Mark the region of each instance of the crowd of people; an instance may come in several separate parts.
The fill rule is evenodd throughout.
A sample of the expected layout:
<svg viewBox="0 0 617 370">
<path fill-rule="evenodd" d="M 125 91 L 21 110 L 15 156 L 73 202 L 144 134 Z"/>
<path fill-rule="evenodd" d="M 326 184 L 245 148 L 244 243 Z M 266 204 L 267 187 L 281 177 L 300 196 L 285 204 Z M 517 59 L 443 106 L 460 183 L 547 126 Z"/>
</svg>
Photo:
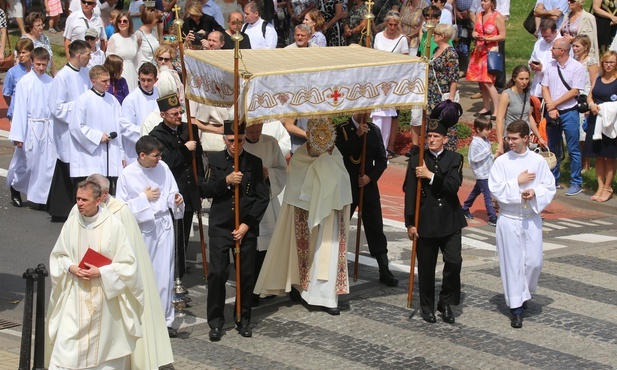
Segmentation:
<svg viewBox="0 0 617 370">
<path fill-rule="evenodd" d="M 289 119 L 240 128 L 234 136 L 231 109 L 187 101 L 181 75 L 180 47 L 207 51 L 233 48 L 232 34 L 242 33 L 241 49 L 325 47 L 364 43 L 367 7 L 363 1 L 291 1 L 283 3 L 230 1 L 131 1 L 127 12 L 121 2 L 73 1 L 63 34 L 67 64 L 57 70 L 48 37 L 43 33 L 45 15 L 33 11 L 24 18 L 22 36 L 15 45 L 16 63 L 6 75 L 3 91 L 12 123 L 9 138 L 16 146 L 6 179 L 14 207 L 23 206 L 22 195 L 57 222 L 66 222 L 51 255 L 52 295 L 49 312 L 50 369 L 101 366 L 124 368 L 132 361 L 154 368 L 172 361 L 169 338 L 176 336 L 172 298 L 173 281 L 187 272 L 186 255 L 194 214 L 202 209 L 202 199 L 210 199 L 207 318 L 212 342 L 223 337 L 225 295 L 230 250 L 241 254 L 241 315 L 235 321 L 240 336 L 252 337 L 251 310 L 264 297 L 289 293 L 292 299 L 323 308 L 328 314 L 339 315 L 338 295 L 350 292 L 346 260 L 349 220 L 359 203 L 370 253 L 379 267 L 379 283 L 397 287 L 398 279 L 391 273 L 377 182 L 394 153 L 400 111 L 392 109 L 374 110 L 370 115 L 356 114 L 337 127 L 321 119 Z M 390 53 L 428 57 L 428 124 L 424 159 L 419 156 L 421 110 L 411 109 L 412 147 L 405 183 L 405 222 L 409 238 L 418 240 L 420 315 L 426 322 L 435 323 L 435 307 L 447 324 L 456 322 L 451 306 L 460 304 L 461 233 L 476 197 L 483 193 L 490 226 L 496 226 L 502 278 L 514 329 L 522 327 L 523 310 L 535 289 L 542 264 L 541 213 L 559 188 L 564 136 L 570 161 L 570 186 L 564 195 L 573 196 L 582 192 L 582 173 L 594 160 L 599 187 L 591 199 L 602 203 L 612 197 L 617 154 L 617 70 L 614 11 L 601 0 L 593 0 L 593 17 L 583 9 L 584 0 L 538 0 L 535 9 L 537 36 L 528 65 L 516 66 L 507 82 L 504 56 L 509 0 L 406 0 L 401 3 L 387 0 L 374 2 L 373 48 Z M 459 203 L 463 157 L 457 153 L 457 120 L 442 114 L 444 105 L 459 101 L 458 80 L 462 78 L 478 83 L 484 107 L 476 114 L 469 160 L 477 182 L 465 204 Z M 528 149 L 533 137 L 538 145 L 558 155 L 554 168 Z M 439 249 L 444 256 L 442 290 L 435 306 L 435 267 Z M 57 8 L 48 2 L 49 32 L 58 32 Z M 522 251 L 512 244 L 517 227 L 527 233 Z M 360 170 L 361 137 L 366 136 L 368 164 Z M 173 5 L 181 4 L 182 30 L 175 29 Z M 493 153 L 487 136 L 495 123 L 498 149 Z M 6 22 L 0 9 L 1 48 L 5 48 Z M 239 195 L 240 225 L 235 226 L 233 209 Z M 108 261 L 101 264 L 91 254 L 105 255 Z M 112 334 L 118 346 L 105 346 Z M 81 308 L 99 313 L 84 317 Z M 490 198 L 499 201 L 499 217 Z M 427 23 L 435 26 L 429 40 Z M 234 167 L 234 154 L 239 155 L 239 168 Z M 542 114 L 534 100 L 543 102 Z"/>
</svg>

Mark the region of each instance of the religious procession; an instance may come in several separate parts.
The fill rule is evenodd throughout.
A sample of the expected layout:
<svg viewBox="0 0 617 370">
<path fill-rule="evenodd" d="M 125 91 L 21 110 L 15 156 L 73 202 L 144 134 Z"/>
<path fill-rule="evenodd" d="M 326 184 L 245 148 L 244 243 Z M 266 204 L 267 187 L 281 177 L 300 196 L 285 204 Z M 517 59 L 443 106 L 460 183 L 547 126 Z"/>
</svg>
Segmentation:
<svg viewBox="0 0 617 370">
<path fill-rule="evenodd" d="M 575 55 L 578 36 L 554 38 L 557 13 L 545 1 L 536 6 L 539 37 L 528 66 L 518 66 L 505 84 L 505 20 L 509 13 L 509 1 L 407 0 L 403 1 L 226 1 L 83 1 L 45 5 L 47 13 L 30 12 L 23 20 L 13 6 L 7 14 L 25 29 L 15 45 L 15 59 L 3 82 L 14 151 L 6 179 L 14 207 L 33 206 L 63 226 L 48 260 L 52 286 L 46 318 L 45 363 L 49 369 L 156 369 L 174 362 L 171 339 L 182 334 L 173 323 L 192 300 L 182 282 L 193 266 L 201 266 L 207 293 L 208 341 L 219 342 L 229 333 L 224 323 L 233 322 L 240 337 L 249 338 L 261 327 L 251 321 L 252 309 L 278 295 L 333 316 L 345 315 L 338 298 L 349 293 L 358 278 L 361 232 L 379 272 L 373 278 L 385 287 L 398 287 L 402 275 L 392 273 L 378 181 L 393 159 L 402 111 L 410 112 L 411 135 L 405 155 L 408 162 L 402 184 L 404 225 L 411 248 L 407 303 L 427 324 L 456 324 L 462 293 L 462 231 L 473 218 L 470 209 L 478 196 L 483 195 L 489 225 L 495 227 L 499 268 L 509 319 L 503 326 L 522 329 L 526 310 L 537 289 L 543 261 L 543 215 L 561 186 L 559 170 L 565 136 L 572 172 L 567 197 L 582 193 L 580 148 L 596 161 L 599 188 L 592 200 L 602 203 L 613 196 L 609 129 L 595 127 L 601 104 L 612 83 L 617 52 L 602 55 L 602 70 L 569 56 L 571 42 Z M 457 125 L 463 112 L 456 83 L 460 77 L 478 83 L 483 109 L 476 114 L 467 158 L 476 182 L 465 203 L 460 200 L 465 157 L 457 152 Z M 66 64 L 58 70 L 45 29 L 52 34 L 63 32 Z M 596 142 L 579 144 L 579 114 L 583 100 L 591 110 L 586 129 Z M 187 262 L 190 237 L 199 237 L 201 264 Z M 545 127 L 532 104 L 536 90 L 544 101 Z M 226 310 L 230 280 L 235 290 L 232 317 Z M 7 37 L 6 15 L 0 11 L 3 50 Z M 588 85 L 593 67 L 603 88 Z M 489 135 L 494 123 L 497 130 L 497 149 L 492 148 Z M 350 228 L 356 214 L 356 245 L 351 245 Z M 570 0 L 570 25 L 580 0 Z M 436 269 L 440 250 L 443 257 L 443 272 Z M 469 41 L 476 43 L 472 52 L 464 53 Z"/>
</svg>

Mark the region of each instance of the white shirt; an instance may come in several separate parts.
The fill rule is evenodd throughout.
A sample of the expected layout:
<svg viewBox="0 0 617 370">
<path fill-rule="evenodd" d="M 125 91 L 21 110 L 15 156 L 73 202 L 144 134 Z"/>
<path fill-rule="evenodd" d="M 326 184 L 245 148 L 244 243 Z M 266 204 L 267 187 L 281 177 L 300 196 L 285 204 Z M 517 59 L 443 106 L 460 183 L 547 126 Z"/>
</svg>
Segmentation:
<svg viewBox="0 0 617 370">
<path fill-rule="evenodd" d="M 261 17 L 253 24 L 247 24 L 246 30 L 244 31 L 249 37 L 251 44 L 251 49 L 272 49 L 276 48 L 278 40 L 277 33 L 273 25 L 268 23 L 266 27 L 265 38 L 262 31 L 262 23 L 265 22 Z"/>
<path fill-rule="evenodd" d="M 85 40 L 85 33 L 88 28 L 94 28 L 98 30 L 100 40 L 106 40 L 107 38 L 104 28 L 105 27 L 100 16 L 93 12 L 92 18 L 87 19 L 82 10 L 80 10 L 70 14 L 66 21 L 65 30 L 63 36 L 70 41 L 79 40 Z"/>
<path fill-rule="evenodd" d="M 126 159 L 128 165 L 137 159 L 138 155 L 135 150 L 135 145 L 140 136 L 141 122 L 152 112 L 160 113 L 157 101 L 159 97 L 157 87 L 154 88 L 152 95 L 147 95 L 142 92 L 141 88 L 138 87 L 131 92 L 124 100 L 121 107 L 120 121 L 121 131 L 121 136 Z"/>
<path fill-rule="evenodd" d="M 542 79 L 549 65 L 552 60 L 552 54 L 550 50 L 556 40 L 562 37 L 559 33 L 556 38 L 551 43 L 547 43 L 541 36 L 534 45 L 532 53 L 528 63 L 529 64 L 533 61 L 538 61 L 542 63 L 542 71 L 536 71 L 532 80 L 531 90 L 531 94 L 537 97 L 542 97 L 541 85 Z"/>
</svg>

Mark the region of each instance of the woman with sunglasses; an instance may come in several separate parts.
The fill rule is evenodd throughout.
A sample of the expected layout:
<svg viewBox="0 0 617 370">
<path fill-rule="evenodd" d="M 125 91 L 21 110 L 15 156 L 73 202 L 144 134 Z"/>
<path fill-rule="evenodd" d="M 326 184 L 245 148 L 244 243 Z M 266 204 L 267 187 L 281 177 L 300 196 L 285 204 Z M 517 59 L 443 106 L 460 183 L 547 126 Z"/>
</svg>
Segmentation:
<svg viewBox="0 0 617 370">
<path fill-rule="evenodd" d="M 560 28 L 561 35 L 566 38 L 572 43 L 574 39 L 577 35 L 587 35 L 591 42 L 591 46 L 589 50 L 597 62 L 599 60 L 598 43 L 598 37 L 595 17 L 584 10 L 583 7 L 585 0 L 569 0 L 569 11 L 565 16 Z"/>
<path fill-rule="evenodd" d="M 181 105 L 184 106 L 185 100 L 184 86 L 181 81 L 179 73 L 173 68 L 172 61 L 175 56 L 175 51 L 168 45 L 161 45 L 155 51 L 154 55 L 159 72 L 159 76 L 157 86 L 160 84 L 174 85 L 168 90 L 175 90 L 170 92 L 166 94 L 177 93 Z M 163 94 L 159 87 L 159 95 Z"/>
<path fill-rule="evenodd" d="M 488 57 L 489 51 L 498 51 L 498 42 L 505 40 L 506 35 L 505 22 L 503 17 L 496 9 L 496 0 L 481 0 L 481 4 L 482 10 L 477 13 L 475 27 L 472 36 L 475 41 L 475 45 L 474 50 L 471 56 L 466 76 L 467 81 L 474 81 L 479 83 L 482 95 L 483 103 L 483 109 L 475 114 L 475 116 L 488 115 L 493 120 L 497 118 L 492 113 L 497 111 L 498 97 L 498 92 L 494 84 L 497 76 L 493 75 L 488 72 Z"/>
<path fill-rule="evenodd" d="M 133 26 L 130 12 L 126 11 L 122 11 L 117 17 L 114 27 L 116 32 L 110 38 L 106 52 L 107 56 L 114 54 L 122 58 L 124 65 L 122 75 L 125 78 L 129 88 L 129 92 L 138 87 L 137 78 L 137 69 L 134 63 L 135 58 L 140 47 L 137 37 L 133 32 Z"/>
<path fill-rule="evenodd" d="M 156 62 L 154 58 L 154 52 L 159 46 L 159 40 L 156 33 L 157 26 L 160 22 L 161 16 L 158 10 L 151 8 L 144 8 L 140 17 L 142 24 L 135 33 L 139 45 L 139 49 L 136 58 L 136 68 L 138 69 L 143 63 L 148 62 L 156 65 Z"/>
</svg>

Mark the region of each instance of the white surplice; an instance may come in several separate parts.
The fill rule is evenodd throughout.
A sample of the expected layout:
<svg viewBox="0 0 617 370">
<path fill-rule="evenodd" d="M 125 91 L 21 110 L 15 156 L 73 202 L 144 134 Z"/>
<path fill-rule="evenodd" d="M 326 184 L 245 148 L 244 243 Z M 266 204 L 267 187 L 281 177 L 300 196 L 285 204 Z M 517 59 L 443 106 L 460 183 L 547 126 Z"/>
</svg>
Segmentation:
<svg viewBox="0 0 617 370">
<path fill-rule="evenodd" d="M 102 369 L 131 354 L 135 348 L 136 342 L 141 336 L 140 316 L 143 310 L 143 290 L 134 252 L 121 221 L 104 208 L 99 208 L 99 212 L 94 217 L 85 217 L 80 214 L 75 214 L 66 221 L 50 256 L 49 270 L 52 286 L 47 316 L 46 362 L 60 368 L 81 369 Z M 70 266 L 79 264 L 89 247 L 111 259 L 113 263 L 99 268 L 101 276 L 89 281 L 77 278 L 68 271 Z"/>
<path fill-rule="evenodd" d="M 135 150 L 135 145 L 140 137 L 141 124 L 146 117 L 152 112 L 160 113 L 157 102 L 159 97 L 157 88 L 154 88 L 151 95 L 147 95 L 138 87 L 125 97 L 122 104 L 120 120 L 121 134 L 127 164 L 134 162 L 138 156 Z"/>
<path fill-rule="evenodd" d="M 338 295 L 349 293 L 349 288 L 346 256 L 349 225 L 349 210 L 352 199 L 349 177 L 345 169 L 341 153 L 335 147 L 332 154 L 325 153 L 317 157 L 309 156 L 306 143 L 295 151 L 290 163 L 283 203 L 263 265 L 253 293 L 263 296 L 272 295 L 282 295 L 290 291 L 292 286 L 299 290 L 303 299 L 310 304 L 333 308 L 338 306 Z"/>
<path fill-rule="evenodd" d="M 174 280 L 175 242 L 173 224 L 169 209 L 173 211 L 175 220 L 184 217 L 184 202 L 179 206 L 175 204 L 175 197 L 179 192 L 176 182 L 168 166 L 161 160 L 155 168 L 144 168 L 136 161 L 124 168 L 118 180 L 117 189 L 117 198 L 126 202 L 137 221 L 149 253 L 156 276 L 159 294 L 165 314 L 166 324 L 170 327 L 174 320 L 174 309 L 172 303 L 172 291 Z M 149 186 L 153 189 L 158 188 L 160 192 L 160 196 L 157 200 L 149 201 L 143 191 Z"/>
<path fill-rule="evenodd" d="M 283 190 L 286 182 L 287 168 L 287 164 L 276 139 L 270 136 L 262 134 L 258 143 L 252 143 L 245 139 L 244 149 L 248 152 L 260 158 L 264 167 L 267 169 L 268 173 L 267 181 L 270 186 L 270 201 L 265 213 L 259 226 L 259 232 L 257 248 L 258 252 L 267 250 L 277 220 L 279 216 L 281 206 L 278 196 Z"/>
<path fill-rule="evenodd" d="M 291 149 L 291 138 L 289 132 L 285 128 L 280 120 L 271 120 L 273 121 L 264 122 L 262 130 L 262 134 L 268 135 L 276 139 L 284 157 L 285 157 L 290 153 Z"/>
<path fill-rule="evenodd" d="M 50 88 L 53 78 L 46 74 L 39 75 L 32 70 L 17 83 L 14 104 L 13 119 L 11 123 L 10 140 L 23 142 L 23 150 L 26 158 L 27 178 L 27 188 L 24 190 L 13 187 L 27 194 L 27 199 L 34 203 L 43 204 L 47 203 L 49 192 L 57 157 L 56 149 L 53 140 L 53 131 L 51 115 L 47 103 Z"/>
<path fill-rule="evenodd" d="M 100 143 L 104 133 L 110 136 L 111 131 L 120 135 L 120 126 L 119 122 L 121 106 L 116 98 L 110 93 L 105 93 L 102 97 L 90 89 L 84 93 L 77 99 L 74 109 L 74 114 L 69 125 L 71 135 L 70 158 L 70 177 L 84 177 L 96 173 L 114 177 L 118 177 L 122 169 L 122 160 L 124 156 L 121 138 L 117 137 L 106 143 Z"/>
<path fill-rule="evenodd" d="M 53 133 L 56 150 L 59 160 L 65 163 L 69 163 L 71 141 L 69 129 L 69 122 L 72 118 L 75 102 L 84 92 L 91 88 L 91 82 L 88 74 L 89 68 L 82 68 L 78 70 L 67 64 L 58 72 L 53 80 L 47 103 L 53 118 Z"/>
<path fill-rule="evenodd" d="M 489 187 L 492 194 L 498 201 L 500 208 L 500 215 L 496 231 L 497 248 L 500 260 L 501 277 L 504 288 L 506 304 L 512 309 L 521 307 L 523 303 L 531 298 L 531 294 L 536 292 L 538 279 L 541 272 L 543 260 L 542 251 L 542 221 L 539 213 L 551 203 L 556 191 L 554 178 L 545 160 L 537 153 L 527 150 L 523 155 L 512 151 L 498 157 L 491 170 L 489 177 Z M 519 185 L 517 178 L 525 170 L 535 174 L 535 179 L 527 184 Z M 521 194 L 526 189 L 534 189 L 535 195 L 531 200 L 523 201 Z"/>
</svg>

